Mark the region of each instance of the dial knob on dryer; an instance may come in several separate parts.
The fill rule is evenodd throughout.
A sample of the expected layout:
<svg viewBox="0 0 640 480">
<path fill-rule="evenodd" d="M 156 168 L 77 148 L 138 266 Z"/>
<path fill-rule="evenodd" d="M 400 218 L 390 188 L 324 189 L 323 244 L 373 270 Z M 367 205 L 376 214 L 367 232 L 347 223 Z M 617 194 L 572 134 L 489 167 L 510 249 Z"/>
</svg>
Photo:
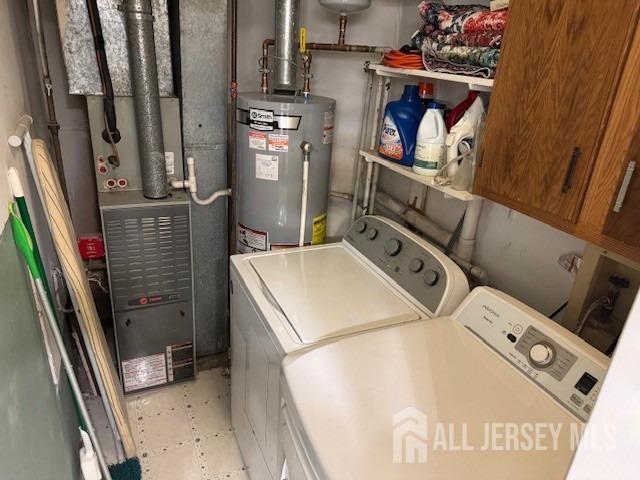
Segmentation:
<svg viewBox="0 0 640 480">
<path fill-rule="evenodd" d="M 529 352 L 529 356 L 534 365 L 541 367 L 545 367 L 549 365 L 553 362 L 555 355 L 554 349 L 550 345 L 543 343 L 537 343 L 532 346 Z"/>
<path fill-rule="evenodd" d="M 402 243 L 397 239 L 391 239 L 386 243 L 384 248 L 386 253 L 391 256 L 395 256 L 401 251 L 402 247 Z"/>
<path fill-rule="evenodd" d="M 427 270 L 429 271 L 425 272 L 424 279 L 424 283 L 428 286 L 435 286 L 439 279 L 439 275 L 437 271 L 433 270 Z"/>
<path fill-rule="evenodd" d="M 370 240 L 374 240 L 377 238 L 378 234 L 378 230 L 374 228 L 370 230 L 369 231 L 367 234 L 367 238 Z"/>
<path fill-rule="evenodd" d="M 359 221 L 356 225 L 356 231 L 359 233 L 363 233 L 366 231 L 367 227 L 367 225 L 365 221 Z"/>
<path fill-rule="evenodd" d="M 414 273 L 418 273 L 422 270 L 424 266 L 424 262 L 420 259 L 418 258 L 414 258 L 410 261 L 409 266 L 409 270 Z"/>
</svg>

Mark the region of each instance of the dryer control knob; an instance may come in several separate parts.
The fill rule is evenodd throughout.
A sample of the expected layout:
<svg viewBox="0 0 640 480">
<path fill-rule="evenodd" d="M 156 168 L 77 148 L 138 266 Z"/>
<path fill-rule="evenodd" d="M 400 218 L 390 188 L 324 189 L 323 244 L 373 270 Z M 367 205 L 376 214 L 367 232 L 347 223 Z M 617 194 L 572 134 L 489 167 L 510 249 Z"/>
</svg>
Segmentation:
<svg viewBox="0 0 640 480">
<path fill-rule="evenodd" d="M 424 267 L 424 263 L 421 259 L 417 258 L 413 258 L 410 262 L 409 264 L 409 268 L 411 272 L 415 273 L 419 273 L 423 268 Z"/>
<path fill-rule="evenodd" d="M 361 221 L 357 223 L 356 227 L 356 231 L 359 233 L 363 233 L 366 231 L 367 227 L 367 225 L 365 221 Z"/>
<path fill-rule="evenodd" d="M 378 234 L 378 230 L 374 228 L 370 230 L 369 231 L 367 234 L 367 238 L 370 240 L 374 240 L 377 238 Z"/>
<path fill-rule="evenodd" d="M 397 239 L 391 239 L 386 243 L 384 248 L 386 253 L 391 256 L 395 256 L 401 251 L 402 247 L 402 243 Z"/>
<path fill-rule="evenodd" d="M 439 275 L 437 271 L 433 270 L 428 270 L 425 274 L 424 279 L 424 283 L 428 286 L 432 286 L 436 285 L 439 279 Z"/>
<path fill-rule="evenodd" d="M 534 365 L 541 367 L 545 367 L 549 365 L 554 361 L 555 353 L 551 345 L 544 343 L 537 343 L 531 347 L 529 352 L 529 356 Z"/>
</svg>

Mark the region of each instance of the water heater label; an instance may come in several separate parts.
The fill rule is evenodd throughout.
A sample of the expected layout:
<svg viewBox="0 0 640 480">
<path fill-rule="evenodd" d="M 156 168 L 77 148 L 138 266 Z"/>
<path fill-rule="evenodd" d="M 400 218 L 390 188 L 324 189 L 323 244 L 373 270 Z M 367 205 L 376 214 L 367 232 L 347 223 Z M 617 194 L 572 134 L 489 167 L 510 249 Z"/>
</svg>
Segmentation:
<svg viewBox="0 0 640 480">
<path fill-rule="evenodd" d="M 256 154 L 256 178 L 259 179 L 273 181 L 278 181 L 278 156 L 274 155 Z"/>
<path fill-rule="evenodd" d="M 323 144 L 330 144 L 333 142 L 334 124 L 334 111 L 328 111 L 324 112 L 323 135 Z"/>
<path fill-rule="evenodd" d="M 266 251 L 268 246 L 268 236 L 267 232 L 256 230 L 239 223 L 238 223 L 237 227 L 238 248 L 241 253 L 248 253 L 260 251 Z"/>
<path fill-rule="evenodd" d="M 289 136 L 285 134 L 268 134 L 268 151 L 284 152 L 288 152 L 289 144 Z"/>
<path fill-rule="evenodd" d="M 166 383 L 167 381 L 166 359 L 164 353 L 153 355 L 127 360 L 122 362 L 122 368 L 124 387 L 125 392 L 128 392 Z"/>
<path fill-rule="evenodd" d="M 274 115 L 273 111 L 259 109 L 255 109 L 251 108 L 249 112 L 249 127 L 257 130 L 270 131 L 274 130 Z"/>
<path fill-rule="evenodd" d="M 261 132 L 253 131 L 249 131 L 249 149 L 266 150 L 267 148 L 267 141 L 266 134 Z"/>
<path fill-rule="evenodd" d="M 325 212 L 324 214 L 317 216 L 313 218 L 312 237 L 311 243 L 314 245 L 321 244 L 325 243 L 326 237 L 327 215 Z"/>
</svg>

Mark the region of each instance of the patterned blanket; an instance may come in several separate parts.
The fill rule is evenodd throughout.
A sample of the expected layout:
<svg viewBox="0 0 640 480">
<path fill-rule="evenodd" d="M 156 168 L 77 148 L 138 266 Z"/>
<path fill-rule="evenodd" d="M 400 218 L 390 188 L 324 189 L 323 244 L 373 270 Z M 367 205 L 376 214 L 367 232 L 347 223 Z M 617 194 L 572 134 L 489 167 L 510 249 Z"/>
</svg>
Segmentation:
<svg viewBox="0 0 640 480">
<path fill-rule="evenodd" d="M 420 14 L 426 25 L 433 27 L 445 34 L 484 32 L 497 32 L 502 33 L 505 27 L 508 10 L 491 11 L 486 7 L 479 5 L 447 5 L 440 3 L 423 1 L 418 8 Z"/>
<path fill-rule="evenodd" d="M 424 65 L 427 70 L 448 73 L 459 73 L 490 78 L 494 77 L 507 16 L 507 10 L 491 12 L 488 8 L 480 5 L 447 5 L 440 3 L 423 1 L 418 7 L 423 23 L 419 31 L 412 39 L 412 45 L 422 51 Z"/>
</svg>

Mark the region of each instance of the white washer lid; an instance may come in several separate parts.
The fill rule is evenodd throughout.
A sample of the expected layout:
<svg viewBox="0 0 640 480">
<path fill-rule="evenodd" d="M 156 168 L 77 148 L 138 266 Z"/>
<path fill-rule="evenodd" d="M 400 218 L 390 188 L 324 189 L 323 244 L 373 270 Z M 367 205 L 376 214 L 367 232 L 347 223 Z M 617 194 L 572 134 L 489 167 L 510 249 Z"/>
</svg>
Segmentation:
<svg viewBox="0 0 640 480">
<path fill-rule="evenodd" d="M 306 351 L 295 352 L 286 357 L 283 369 L 287 407 L 313 467 L 319 477 L 335 480 L 496 479 L 563 479 L 572 458 L 571 430 L 581 427 L 581 423 L 467 330 L 449 318 L 439 318 L 377 330 L 346 338 Z M 486 425 L 512 423 L 519 426 L 539 423 L 561 425 L 557 450 L 552 450 L 550 430 L 546 430 L 548 451 L 483 451 Z M 408 415 L 403 419 L 394 419 L 402 428 L 415 425 L 418 419 L 406 408 L 416 408 L 427 416 L 427 463 L 393 463 L 394 415 L 403 411 Z M 457 451 L 441 448 L 435 439 L 444 437 L 451 448 L 462 445 L 462 432 L 466 423 L 467 444 L 475 447 L 475 451 Z M 437 428 L 447 434 L 437 437 Z M 454 435 L 447 431 L 451 423 Z M 405 434 L 415 440 L 417 435 Z"/>
<path fill-rule="evenodd" d="M 309 343 L 370 328 L 419 319 L 421 315 L 388 285 L 368 269 L 341 245 L 324 248 L 292 251 L 274 255 L 259 256 L 249 261 L 303 343 Z"/>
</svg>

